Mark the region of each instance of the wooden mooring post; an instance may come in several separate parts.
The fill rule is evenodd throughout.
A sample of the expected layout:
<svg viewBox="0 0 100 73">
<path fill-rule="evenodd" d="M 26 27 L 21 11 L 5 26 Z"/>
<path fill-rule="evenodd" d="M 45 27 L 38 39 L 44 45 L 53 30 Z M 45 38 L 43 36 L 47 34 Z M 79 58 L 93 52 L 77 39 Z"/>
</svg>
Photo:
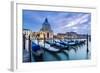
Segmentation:
<svg viewBox="0 0 100 73">
<path fill-rule="evenodd" d="M 28 42 L 29 46 L 29 62 L 32 62 L 32 42 L 30 38 L 30 34 L 29 37 L 29 44 Z"/>
<path fill-rule="evenodd" d="M 87 56 L 87 60 L 88 58 L 89 49 L 88 44 L 89 38 L 88 33 L 86 37 L 87 41 L 87 51 L 86 49 Z"/>
<path fill-rule="evenodd" d="M 25 50 L 25 43 L 26 45 L 25 40 L 25 34 L 23 34 L 23 50 Z"/>
<path fill-rule="evenodd" d="M 46 38 L 44 33 L 43 43 L 44 41 L 44 49 L 45 47 L 45 42 Z"/>
</svg>

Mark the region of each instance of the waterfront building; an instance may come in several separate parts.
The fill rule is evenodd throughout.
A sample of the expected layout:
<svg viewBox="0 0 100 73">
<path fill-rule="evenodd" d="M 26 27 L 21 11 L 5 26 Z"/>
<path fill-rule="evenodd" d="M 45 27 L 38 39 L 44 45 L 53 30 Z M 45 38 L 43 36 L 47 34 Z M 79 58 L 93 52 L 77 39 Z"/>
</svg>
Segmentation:
<svg viewBox="0 0 100 73">
<path fill-rule="evenodd" d="M 86 39 L 87 34 L 79 34 L 75 32 L 68 32 L 64 33 L 58 33 L 56 37 L 60 39 Z"/>
</svg>

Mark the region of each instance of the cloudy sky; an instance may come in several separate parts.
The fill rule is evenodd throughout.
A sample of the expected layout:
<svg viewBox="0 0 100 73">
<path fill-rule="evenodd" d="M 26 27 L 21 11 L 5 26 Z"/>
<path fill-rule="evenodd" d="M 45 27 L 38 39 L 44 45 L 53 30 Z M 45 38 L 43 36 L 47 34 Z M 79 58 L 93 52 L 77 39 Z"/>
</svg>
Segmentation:
<svg viewBox="0 0 100 73">
<path fill-rule="evenodd" d="M 49 22 L 54 33 L 59 33 L 72 32 L 76 32 L 80 34 L 88 34 L 86 33 L 90 34 L 91 32 L 91 15 L 90 13 L 74 12 L 59 12 L 51 11 L 53 12 L 49 11 L 41 11 L 27 10 L 23 10 L 23 28 L 26 29 L 30 29 L 35 32 L 38 32 L 40 30 L 45 19 L 46 18 L 47 18 Z"/>
</svg>

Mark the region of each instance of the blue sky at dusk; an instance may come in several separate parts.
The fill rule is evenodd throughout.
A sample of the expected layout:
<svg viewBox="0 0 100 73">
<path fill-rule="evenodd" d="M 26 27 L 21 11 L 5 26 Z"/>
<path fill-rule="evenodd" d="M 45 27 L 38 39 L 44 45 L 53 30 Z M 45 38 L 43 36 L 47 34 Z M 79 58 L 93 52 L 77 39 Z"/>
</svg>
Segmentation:
<svg viewBox="0 0 100 73">
<path fill-rule="evenodd" d="M 47 11 L 43 11 L 27 10 L 23 10 L 23 28 L 26 29 L 30 29 L 35 32 L 37 32 L 41 29 L 42 25 L 44 22 L 45 18 L 47 18 L 49 22 L 54 33 L 61 33 L 72 32 L 76 32 L 80 34 L 88 34 L 86 33 L 90 34 L 91 32 L 91 15 L 90 13 L 74 12 L 63 12 Z"/>
</svg>

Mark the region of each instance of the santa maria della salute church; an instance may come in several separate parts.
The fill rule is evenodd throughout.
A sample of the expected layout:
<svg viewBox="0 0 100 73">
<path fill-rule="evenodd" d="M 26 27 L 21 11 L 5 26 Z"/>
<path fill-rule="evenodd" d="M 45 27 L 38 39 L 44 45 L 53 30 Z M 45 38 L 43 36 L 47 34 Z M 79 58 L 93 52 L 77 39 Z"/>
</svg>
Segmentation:
<svg viewBox="0 0 100 73">
<path fill-rule="evenodd" d="M 29 34 L 32 39 L 37 39 L 37 38 L 41 40 L 45 39 L 43 38 L 48 39 L 52 39 L 53 37 L 53 31 L 51 27 L 50 23 L 49 23 L 47 18 L 45 18 L 45 19 L 40 30 L 37 32 L 35 32 L 29 29 L 23 29 L 23 34 L 25 34 L 28 39 Z"/>
</svg>

